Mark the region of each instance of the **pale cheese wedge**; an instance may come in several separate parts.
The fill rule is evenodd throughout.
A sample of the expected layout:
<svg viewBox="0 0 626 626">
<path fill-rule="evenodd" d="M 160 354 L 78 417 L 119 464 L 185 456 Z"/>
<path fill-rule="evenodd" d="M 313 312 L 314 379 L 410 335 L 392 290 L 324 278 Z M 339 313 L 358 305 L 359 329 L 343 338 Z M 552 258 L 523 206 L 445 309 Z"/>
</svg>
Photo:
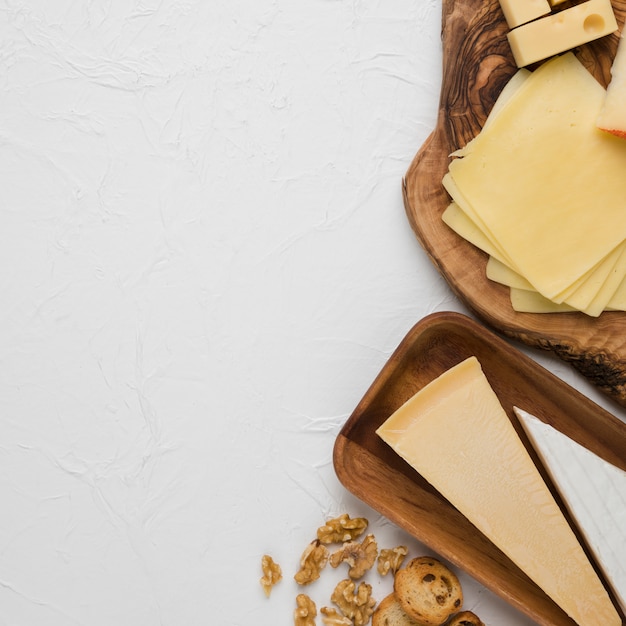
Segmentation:
<svg viewBox="0 0 626 626">
<path fill-rule="evenodd" d="M 514 407 L 515 412 L 579 528 L 618 601 L 622 609 L 626 613 L 626 563 L 624 559 L 626 552 L 626 472 L 597 455 L 538 418 L 524 410 Z"/>
<path fill-rule="evenodd" d="M 450 163 L 449 174 L 461 197 L 453 198 L 499 249 L 507 254 L 507 264 L 528 279 L 540 293 L 549 298 L 558 297 L 595 267 L 626 238 L 626 223 L 623 199 L 626 195 L 626 143 L 598 130 L 594 123 L 604 99 L 604 90 L 571 52 L 547 62 L 530 75 L 484 130 Z"/>
<path fill-rule="evenodd" d="M 594 569 L 487 380 L 477 359 L 470 357 L 448 370 L 424 387 L 391 415 L 377 430 L 378 435 L 444 496 L 473 524 L 515 563 L 580 626 L 621 626 L 622 622 Z"/>
</svg>

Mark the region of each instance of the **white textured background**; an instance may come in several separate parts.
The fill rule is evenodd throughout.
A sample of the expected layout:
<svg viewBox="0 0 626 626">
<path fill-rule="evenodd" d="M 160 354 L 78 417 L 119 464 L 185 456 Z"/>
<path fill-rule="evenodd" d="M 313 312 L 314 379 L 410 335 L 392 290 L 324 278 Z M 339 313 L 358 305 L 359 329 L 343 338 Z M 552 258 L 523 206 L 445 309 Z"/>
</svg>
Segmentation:
<svg viewBox="0 0 626 626">
<path fill-rule="evenodd" d="M 336 434 L 401 338 L 422 316 L 437 310 L 463 310 L 421 251 L 403 213 L 400 183 L 410 161 L 434 126 L 440 88 L 440 0 L 1 0 L 0 5 L 0 585 L 0 626 L 290 625 L 298 589 L 292 579 L 301 552 L 325 517 L 345 512 L 367 516 L 381 542 L 408 541 L 414 556 L 422 549 L 346 492 L 335 478 L 330 456 Z M 531 623 L 465 577 L 466 607 L 475 609 L 488 625 L 524 626 Z M 281 563 L 286 578 L 266 600 L 259 583 L 262 553 L 269 552 Z M 340 572 L 332 572 L 309 591 L 321 607 Z M 549 363 L 555 372 L 585 387 L 563 364 Z M 390 583 L 374 579 L 374 594 L 381 600 Z"/>
</svg>

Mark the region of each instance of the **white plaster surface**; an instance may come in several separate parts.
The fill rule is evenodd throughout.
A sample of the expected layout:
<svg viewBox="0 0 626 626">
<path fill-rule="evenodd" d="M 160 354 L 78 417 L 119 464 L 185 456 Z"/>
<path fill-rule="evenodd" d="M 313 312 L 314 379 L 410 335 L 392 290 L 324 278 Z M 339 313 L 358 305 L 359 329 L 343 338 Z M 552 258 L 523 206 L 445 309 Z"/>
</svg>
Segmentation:
<svg viewBox="0 0 626 626">
<path fill-rule="evenodd" d="M 439 310 L 464 310 L 419 247 L 403 212 L 400 183 L 412 157 L 433 128 L 439 95 L 441 6 L 438 0 L 0 0 L 0 622 L 0 626 L 275 626 L 292 624 L 297 587 L 292 579 L 301 552 L 324 519 L 344 512 L 367 516 L 381 543 L 406 542 L 414 556 L 424 549 L 347 492 L 335 477 L 330 454 L 337 433 L 402 337 L 424 315 Z M 526 626 L 531 622 L 462 574 L 467 606 L 489 625 Z M 267 600 L 259 584 L 261 554 L 271 553 L 286 575 Z M 322 607 L 341 572 L 334 570 L 307 591 Z M 562 363 L 549 361 L 549 368 L 595 397 L 594 393 Z M 381 600 L 391 582 L 372 578 L 375 596 Z"/>
</svg>

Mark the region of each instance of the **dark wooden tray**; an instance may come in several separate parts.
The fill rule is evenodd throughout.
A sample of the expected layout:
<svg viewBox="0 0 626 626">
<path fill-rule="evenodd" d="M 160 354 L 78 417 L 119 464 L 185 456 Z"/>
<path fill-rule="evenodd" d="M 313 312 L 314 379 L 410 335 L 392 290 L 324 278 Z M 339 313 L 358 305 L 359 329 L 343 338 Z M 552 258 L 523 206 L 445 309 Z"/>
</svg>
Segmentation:
<svg viewBox="0 0 626 626">
<path fill-rule="evenodd" d="M 432 314 L 415 325 L 399 345 L 354 411 L 336 439 L 333 456 L 334 467 L 339 479 L 348 490 L 436 552 L 467 572 L 484 585 L 539 623 L 551 626 L 573 626 L 574 622 L 449 503 L 375 434 L 375 430 L 397 408 L 427 383 L 460 361 L 472 355 L 478 358 L 489 381 L 535 460 L 536 456 L 512 411 L 514 405 L 523 407 L 626 471 L 626 425 L 482 326 L 463 315 L 445 312 Z"/>
<path fill-rule="evenodd" d="M 508 289 L 489 281 L 485 275 L 486 255 L 462 239 L 442 223 L 441 215 L 450 200 L 441 184 L 450 160 L 449 153 L 464 145 L 479 132 L 499 93 L 516 69 L 506 36 L 508 30 L 498 0 L 442 0 L 443 74 L 438 116 L 436 127 L 415 157 L 403 181 L 404 204 L 410 224 L 425 251 L 460 299 L 483 321 L 507 336 L 531 346 L 549 350 L 570 363 L 595 385 L 626 407 L 626 313 L 607 312 L 595 319 L 580 313 L 538 314 L 517 313 L 511 308 Z M 574 52 L 604 86 L 610 79 L 610 69 L 617 45 L 618 33 L 581 47 Z M 626 0 L 614 0 L 613 4 L 620 29 L 626 14 Z"/>
</svg>

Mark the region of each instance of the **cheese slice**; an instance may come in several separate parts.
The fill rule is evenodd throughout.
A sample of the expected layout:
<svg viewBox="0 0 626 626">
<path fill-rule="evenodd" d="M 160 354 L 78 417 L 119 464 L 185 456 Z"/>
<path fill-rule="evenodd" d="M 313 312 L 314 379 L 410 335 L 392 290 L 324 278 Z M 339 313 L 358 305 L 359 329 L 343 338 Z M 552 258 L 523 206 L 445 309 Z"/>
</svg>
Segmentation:
<svg viewBox="0 0 626 626">
<path fill-rule="evenodd" d="M 427 480 L 517 565 L 580 626 L 621 626 L 622 622 L 600 580 L 496 396 L 475 357 L 469 357 L 428 384 L 391 415 L 377 430 L 378 435 Z"/>
<path fill-rule="evenodd" d="M 603 459 L 554 428 L 531 414 L 515 407 L 515 412 L 539 456 L 587 543 L 622 609 L 626 612 L 626 472 Z"/>
<path fill-rule="evenodd" d="M 534 313 L 540 313 L 544 314 L 551 313 L 563 313 L 576 312 L 576 310 L 568 305 L 556 303 L 543 297 L 542 295 L 535 291 L 511 287 L 510 290 L 510 299 L 513 310 L 517 312 Z"/>
<path fill-rule="evenodd" d="M 444 183 L 452 198 L 507 258 L 507 265 L 525 277 L 541 294 L 550 299 L 557 298 L 602 262 L 605 257 L 626 239 L 623 199 L 626 195 L 626 142 L 599 130 L 594 124 L 604 99 L 605 90 L 570 52 L 543 64 L 528 77 L 491 122 L 450 164 L 448 174 L 453 184 Z"/>
<path fill-rule="evenodd" d="M 539 294 L 525 278 L 512 270 L 495 256 L 489 256 L 486 267 L 486 275 L 488 279 L 510 288 L 510 296 L 512 307 L 515 311 L 521 312 L 544 313 L 569 312 L 576 311 L 577 309 L 565 303 L 557 303 Z M 626 279 L 622 278 L 617 287 L 615 284 L 619 277 L 620 267 L 626 260 L 626 250 L 622 255 L 618 266 L 614 267 L 615 273 L 607 278 L 602 290 L 606 288 L 613 294 L 603 310 L 609 311 L 626 311 Z M 471 234 L 469 228 L 467 228 L 468 234 Z"/>
</svg>

